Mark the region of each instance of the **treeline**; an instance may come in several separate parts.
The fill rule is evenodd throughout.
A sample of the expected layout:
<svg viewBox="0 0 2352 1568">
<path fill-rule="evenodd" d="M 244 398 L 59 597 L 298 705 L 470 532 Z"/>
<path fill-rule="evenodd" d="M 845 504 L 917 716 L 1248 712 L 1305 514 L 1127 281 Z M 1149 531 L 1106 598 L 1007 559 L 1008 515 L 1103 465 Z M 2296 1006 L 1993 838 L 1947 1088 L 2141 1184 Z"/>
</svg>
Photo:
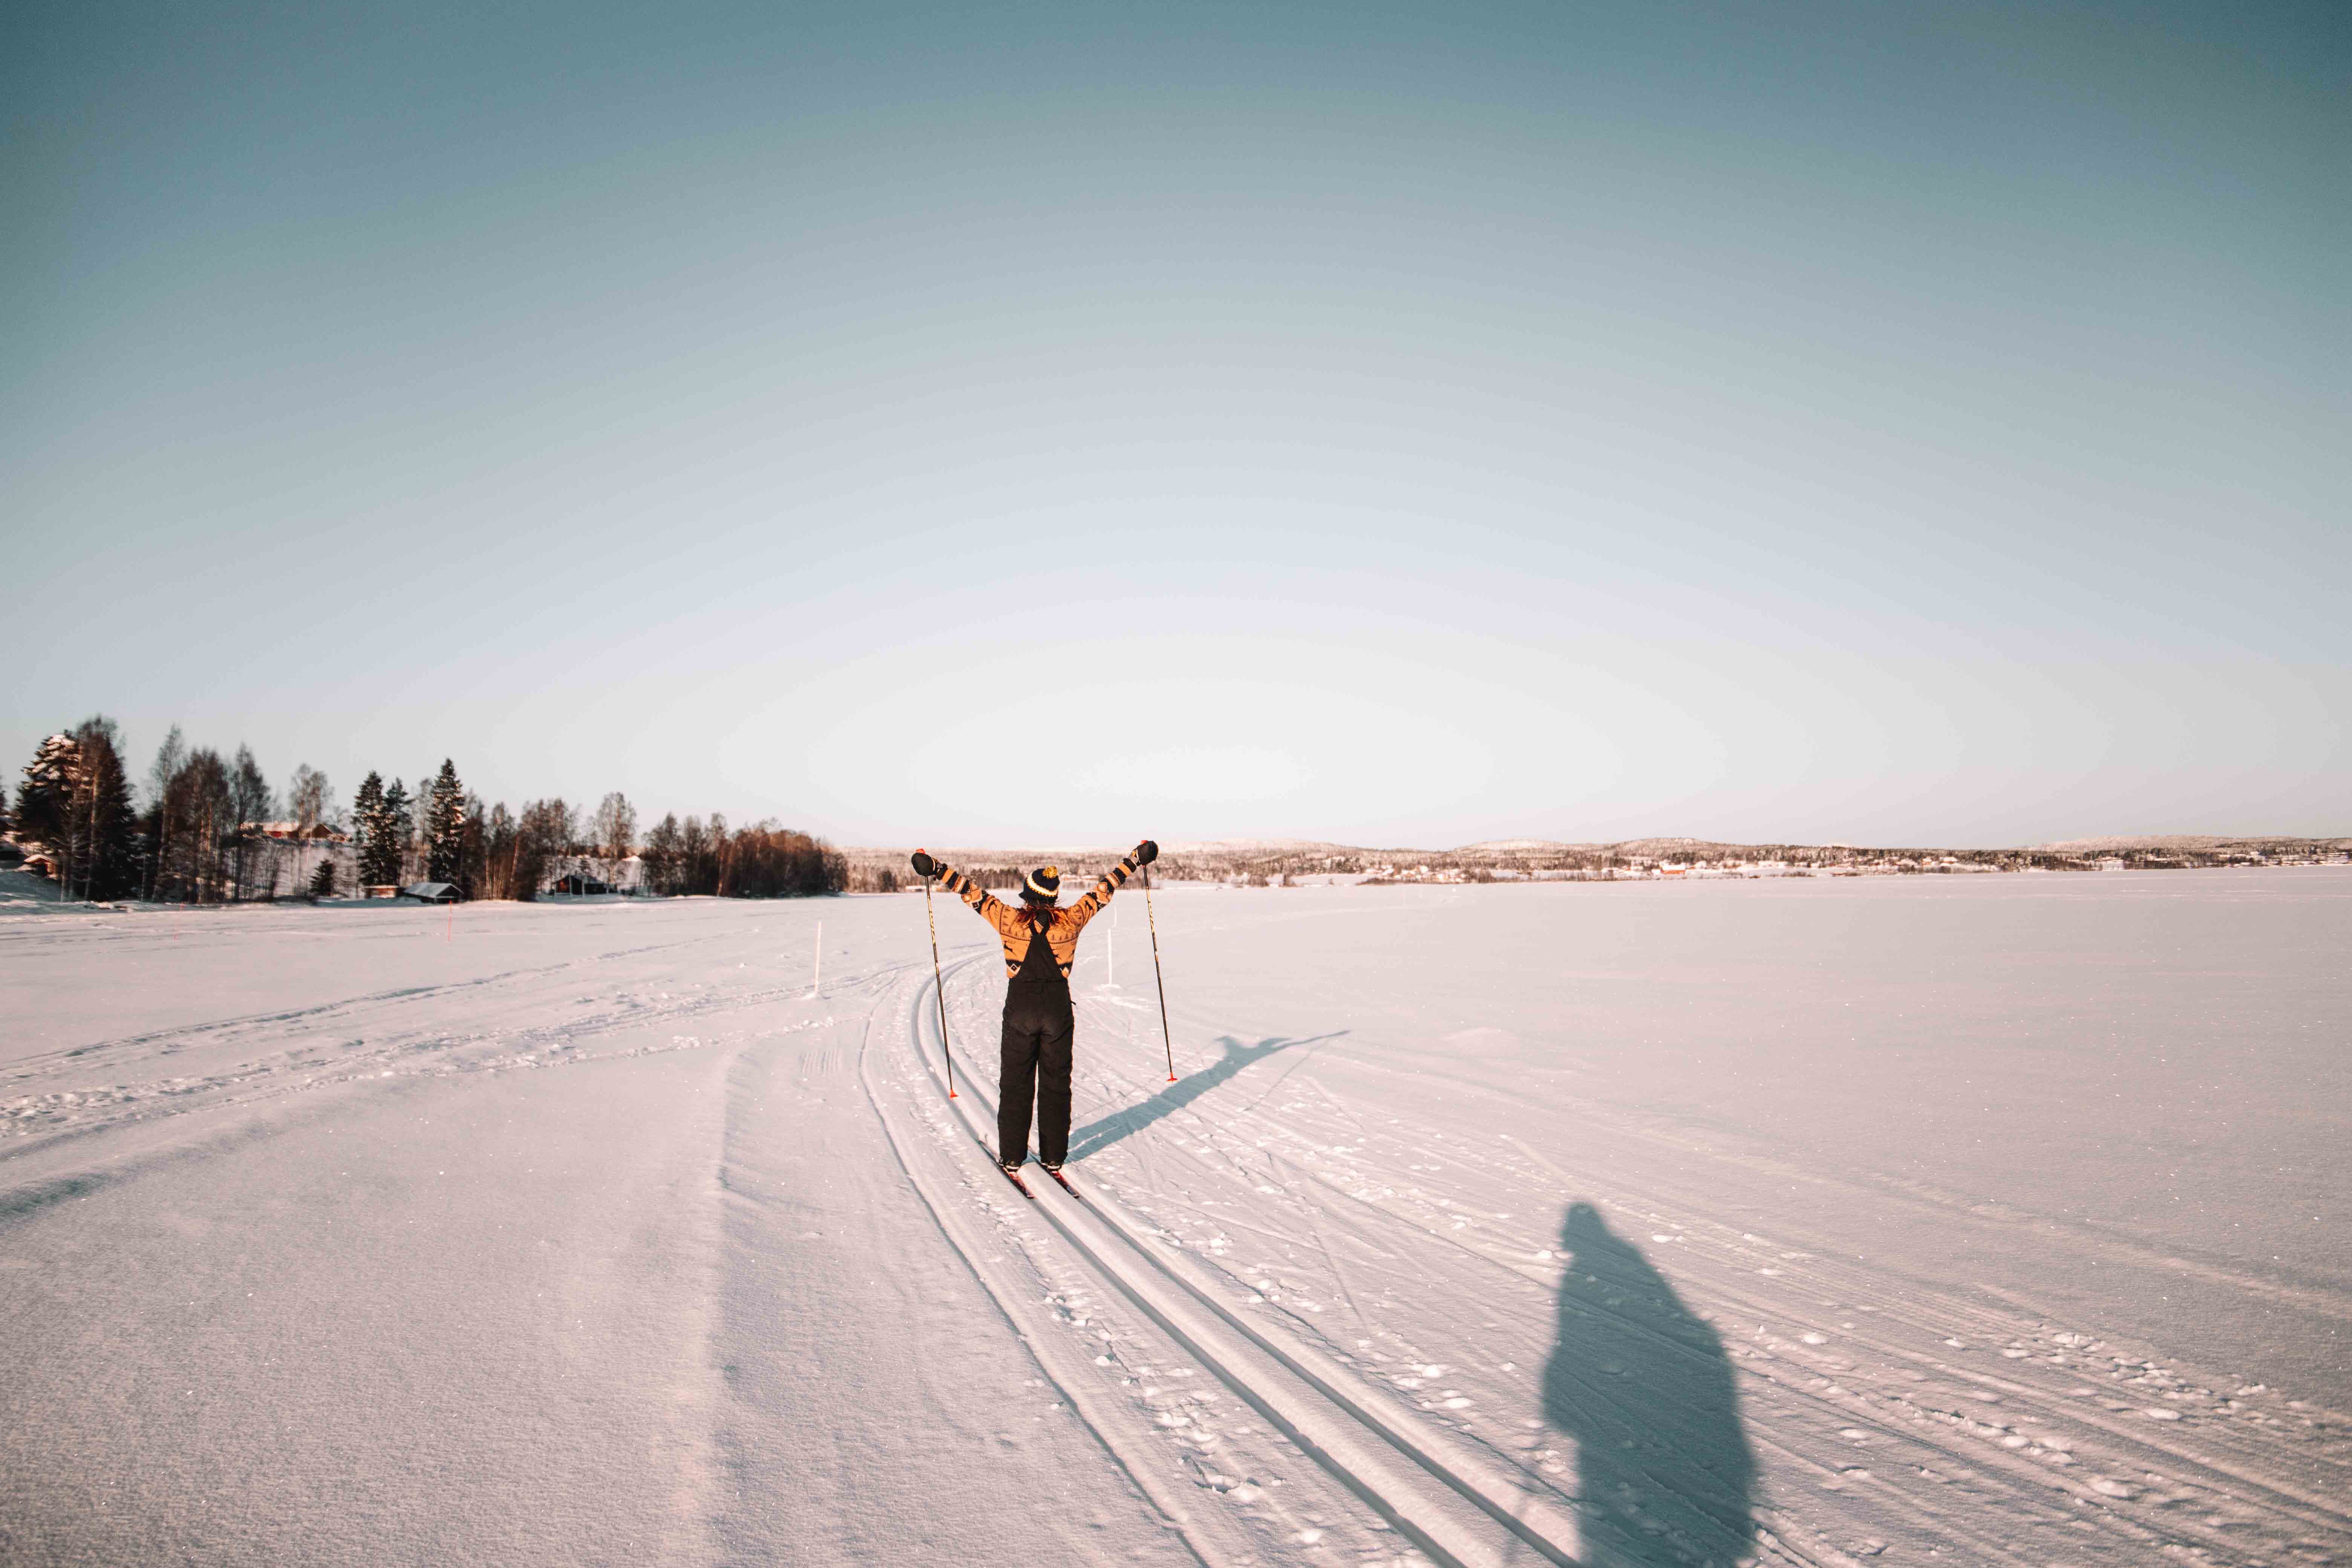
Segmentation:
<svg viewBox="0 0 2352 1568">
<path fill-rule="evenodd" d="M 608 794 L 593 813 L 585 813 L 560 797 L 533 801 L 512 812 L 504 802 L 488 805 L 465 787 L 448 760 L 413 800 L 398 777 L 387 784 L 372 771 L 357 791 L 349 825 L 357 890 L 426 881 L 449 884 L 463 898 L 530 901 L 566 874 L 612 884 L 634 853 L 636 814 L 622 794 Z"/>
<path fill-rule="evenodd" d="M 82 898 L 114 898 L 137 889 L 147 856 L 141 852 L 139 824 L 121 758 L 119 731 L 111 721 L 100 715 L 70 731 L 51 735 L 40 743 L 19 784 L 13 816 L 0 796 L 0 826 L 31 858 L 37 856 L 62 892 L 75 889 Z M 224 767 L 220 783 L 226 792 L 229 779 Z"/>
<path fill-rule="evenodd" d="M 723 816 L 714 813 L 707 824 L 691 815 L 682 823 L 670 814 L 646 834 L 640 859 L 647 889 L 667 895 L 698 894 L 724 897 L 791 897 L 843 891 L 848 880 L 845 858 L 819 839 L 764 821 L 730 833 Z"/>
<path fill-rule="evenodd" d="M 0 789 L 0 841 L 36 872 L 55 881 L 62 898 L 214 903 L 292 895 L 320 898 L 427 881 L 449 884 L 462 898 L 529 900 L 558 886 L 618 885 L 634 861 L 643 892 L 748 897 L 799 896 L 842 891 L 849 879 L 843 858 L 821 840 L 765 820 L 730 832 L 723 816 L 664 818 L 638 847 L 636 809 L 617 791 L 589 811 L 557 797 L 529 802 L 517 812 L 467 790 L 450 759 L 420 773 L 415 791 L 371 771 L 344 812 L 326 774 L 303 763 L 279 793 L 245 745 L 227 757 L 208 747 L 188 747 L 176 725 L 161 745 L 135 801 L 117 724 L 99 715 L 41 742 L 11 804 Z"/>
</svg>

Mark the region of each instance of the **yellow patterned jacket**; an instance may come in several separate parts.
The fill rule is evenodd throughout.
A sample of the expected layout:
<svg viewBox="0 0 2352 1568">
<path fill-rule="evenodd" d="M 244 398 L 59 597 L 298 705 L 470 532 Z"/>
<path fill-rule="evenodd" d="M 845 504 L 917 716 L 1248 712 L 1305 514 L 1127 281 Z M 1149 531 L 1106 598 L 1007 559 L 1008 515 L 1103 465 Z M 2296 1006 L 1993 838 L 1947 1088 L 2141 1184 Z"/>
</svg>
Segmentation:
<svg viewBox="0 0 2352 1568">
<path fill-rule="evenodd" d="M 1008 978 L 1018 973 L 1035 928 L 1023 910 L 1008 905 L 942 862 L 939 873 L 941 884 L 975 910 L 1000 934 Z M 1083 929 L 1138 868 L 1131 856 L 1122 859 L 1072 906 L 1055 909 L 1045 935 L 1061 976 L 1066 981 L 1074 965 L 1077 939 Z"/>
</svg>

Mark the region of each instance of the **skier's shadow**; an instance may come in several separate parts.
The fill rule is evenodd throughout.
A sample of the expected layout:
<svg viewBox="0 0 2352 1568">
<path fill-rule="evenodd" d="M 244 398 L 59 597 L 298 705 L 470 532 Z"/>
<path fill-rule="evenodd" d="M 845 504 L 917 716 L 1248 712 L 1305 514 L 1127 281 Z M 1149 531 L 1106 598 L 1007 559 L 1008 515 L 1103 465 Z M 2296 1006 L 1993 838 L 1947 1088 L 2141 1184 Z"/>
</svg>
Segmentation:
<svg viewBox="0 0 2352 1568">
<path fill-rule="evenodd" d="M 1634 1564 L 1729 1565 L 1750 1557 L 1755 1533 L 1751 1509 L 1756 1464 L 1739 1416 L 1732 1369 L 1718 1334 L 1685 1307 L 1674 1289 L 1636 1247 L 1612 1232 L 1593 1205 L 1579 1202 L 1566 1211 L 1560 1244 L 1570 1258 L 1559 1293 L 1557 1339 L 1543 1381 L 1543 1412 L 1548 1424 L 1573 1438 L 1578 1452 L 1580 1495 L 1596 1562 Z"/>
<path fill-rule="evenodd" d="M 1167 1087 L 1149 1100 L 1091 1122 L 1073 1131 L 1067 1156 L 1074 1161 L 1083 1159 L 1181 1110 L 1256 1061 L 1294 1047 L 1334 1038 L 1347 1032 L 1342 1030 L 1306 1038 L 1268 1037 L 1254 1045 L 1244 1045 L 1228 1036 L 1218 1041 L 1224 1054 L 1219 1061 Z"/>
</svg>

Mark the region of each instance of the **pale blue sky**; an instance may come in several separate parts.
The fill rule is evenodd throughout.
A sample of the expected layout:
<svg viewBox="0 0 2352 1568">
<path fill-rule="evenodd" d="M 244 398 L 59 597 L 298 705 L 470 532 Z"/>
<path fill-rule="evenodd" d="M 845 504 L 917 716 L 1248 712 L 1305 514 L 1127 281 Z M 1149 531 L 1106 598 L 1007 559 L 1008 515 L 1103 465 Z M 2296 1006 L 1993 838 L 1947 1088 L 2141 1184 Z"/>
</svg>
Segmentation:
<svg viewBox="0 0 2352 1568">
<path fill-rule="evenodd" d="M 0 632 L 0 758 L 99 709 L 122 721 L 140 763 L 174 719 L 200 743 L 251 742 L 268 769 L 412 774 L 446 754 L 491 799 L 624 789 L 645 808 L 773 815 L 850 842 L 1305 836 L 1424 846 L 1519 835 L 2010 843 L 2098 831 L 2352 832 L 2352 634 L 2346 630 L 2352 14 L 2335 5 L 762 7 L 276 8 L 20 6 L 0 66 L 0 497 L 12 595 Z"/>
</svg>

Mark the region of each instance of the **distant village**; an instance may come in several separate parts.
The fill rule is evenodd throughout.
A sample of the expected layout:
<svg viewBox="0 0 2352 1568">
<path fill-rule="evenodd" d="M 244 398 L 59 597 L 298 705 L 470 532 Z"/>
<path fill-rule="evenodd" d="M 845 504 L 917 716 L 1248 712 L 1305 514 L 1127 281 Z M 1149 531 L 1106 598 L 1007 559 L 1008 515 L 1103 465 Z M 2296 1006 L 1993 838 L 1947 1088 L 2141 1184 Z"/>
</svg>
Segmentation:
<svg viewBox="0 0 2352 1568">
<path fill-rule="evenodd" d="M 1662 879 L 2098 872 L 2239 867 L 2352 864 L 2352 848 L 2337 844 L 2298 840 L 2199 848 L 2117 847 L 1955 850 L 1705 844 L 1580 847 L 1490 856 L 1465 850 L 1441 857 L 1391 857 L 1370 861 L 1360 868 L 1364 882 Z"/>
<path fill-rule="evenodd" d="M 1345 883 L 1360 886 L 1889 876 L 2024 874 L 2294 866 L 2352 865 L 2352 839 L 2185 837 L 2084 840 L 2025 848 L 1972 849 L 1736 844 L 1685 838 L 1657 838 L 1599 844 L 1514 840 L 1440 851 L 1373 849 L 1323 843 L 1236 843 L 1165 847 L 1152 874 L 1157 880 L 1277 888 Z M 948 861 L 989 888 L 1017 888 L 1026 866 L 1057 858 L 1076 867 L 1110 859 L 1108 852 L 992 850 L 945 851 Z M 904 849 L 852 848 L 845 850 L 852 889 L 887 890 L 907 879 Z"/>
</svg>

